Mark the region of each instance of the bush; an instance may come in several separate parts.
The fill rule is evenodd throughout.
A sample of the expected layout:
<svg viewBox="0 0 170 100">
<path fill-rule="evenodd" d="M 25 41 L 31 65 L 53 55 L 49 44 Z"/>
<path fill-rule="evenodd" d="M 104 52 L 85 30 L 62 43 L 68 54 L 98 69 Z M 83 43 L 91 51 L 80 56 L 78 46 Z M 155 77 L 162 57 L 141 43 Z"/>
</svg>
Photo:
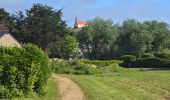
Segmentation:
<svg viewBox="0 0 170 100">
<path fill-rule="evenodd" d="M 146 54 L 143 54 L 141 58 L 154 58 L 155 57 L 154 54 L 148 53 L 144 53 Z"/>
<path fill-rule="evenodd" d="M 119 65 L 115 63 L 116 64 L 111 64 L 107 66 L 101 68 L 102 73 L 106 73 L 107 74 L 115 72 L 117 72 L 117 67 L 118 69 Z"/>
<path fill-rule="evenodd" d="M 37 72 L 35 72 L 36 76 L 34 77 L 37 77 L 34 85 L 34 91 L 38 93 L 40 95 L 44 95 L 46 92 L 46 88 L 47 82 L 51 75 L 52 70 L 51 69 L 51 62 L 49 62 L 49 59 L 48 56 L 44 53 L 45 52 L 37 47 L 37 46 L 29 44 L 27 46 L 26 44 L 23 48 L 23 49 L 25 52 L 26 53 L 25 58 L 30 58 L 25 60 L 27 60 L 27 63 L 32 64 L 33 68 L 34 67 L 36 68 L 32 69 L 32 71 L 37 70 Z"/>
<path fill-rule="evenodd" d="M 134 63 L 136 60 L 136 56 L 130 55 L 124 55 L 121 57 L 123 61 L 123 66 L 128 67 L 134 67 Z"/>
<path fill-rule="evenodd" d="M 142 59 L 138 59 L 135 63 L 135 67 L 142 68 L 170 68 L 170 60 L 159 58 L 140 58 Z"/>
<path fill-rule="evenodd" d="M 107 66 L 111 64 L 115 64 L 115 63 L 120 65 L 121 63 L 122 65 L 122 61 L 118 60 L 82 60 L 79 62 L 82 62 L 86 64 L 93 64 L 99 67 L 102 67 Z"/>
<path fill-rule="evenodd" d="M 29 44 L 27 46 L 26 44 L 23 48 L 11 47 L 0 47 L 0 60 L 1 58 L 0 65 L 0 98 L 10 98 L 28 96 L 32 96 L 36 93 L 40 95 L 45 93 L 45 88 L 47 83 L 48 77 L 49 79 L 51 70 L 50 63 L 46 54 L 40 49 L 36 46 Z"/>
<path fill-rule="evenodd" d="M 88 75 L 92 74 L 99 73 L 99 70 L 95 68 L 94 68 L 91 66 L 87 64 L 81 62 L 77 60 L 72 60 L 74 61 L 68 61 L 54 62 L 54 69 L 55 73 L 62 74 L 76 74 L 81 75 L 79 74 L 84 75 Z"/>
<path fill-rule="evenodd" d="M 54 62 L 53 64 L 54 68 L 54 72 L 58 74 L 70 74 L 74 72 L 73 67 L 72 69 L 72 65 L 71 67 L 68 62 L 63 60 L 64 61 L 58 62 Z"/>
<path fill-rule="evenodd" d="M 170 61 L 170 50 L 168 49 L 166 49 L 161 52 L 155 52 L 155 56 L 159 58 L 169 59 Z"/>
<path fill-rule="evenodd" d="M 128 72 L 135 72 L 140 70 L 127 68 L 120 67 L 118 64 L 114 63 L 116 64 L 112 64 L 108 66 L 102 67 L 101 70 L 103 74 L 117 73 Z"/>
</svg>

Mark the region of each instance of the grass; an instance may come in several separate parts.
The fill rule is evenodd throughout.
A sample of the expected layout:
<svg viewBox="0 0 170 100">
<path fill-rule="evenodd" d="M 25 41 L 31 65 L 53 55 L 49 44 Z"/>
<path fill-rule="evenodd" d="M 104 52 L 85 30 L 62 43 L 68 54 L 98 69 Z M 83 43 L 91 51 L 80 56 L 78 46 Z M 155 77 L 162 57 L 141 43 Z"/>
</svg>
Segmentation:
<svg viewBox="0 0 170 100">
<path fill-rule="evenodd" d="M 43 100 L 41 99 L 46 100 L 57 100 L 58 97 L 59 99 L 59 93 L 58 88 L 57 84 L 58 85 L 56 80 L 53 78 L 52 77 L 49 81 L 47 88 L 47 94 L 43 97 L 40 99 Z"/>
<path fill-rule="evenodd" d="M 48 81 L 47 88 L 47 94 L 45 96 L 41 97 L 36 96 L 32 98 L 24 98 L 14 99 L 17 100 L 58 100 L 59 96 L 59 93 L 57 85 L 58 85 L 56 80 L 53 78 L 52 78 Z"/>
<path fill-rule="evenodd" d="M 85 94 L 88 99 L 89 100 L 165 100 L 163 99 L 168 100 L 170 99 L 170 70 L 158 70 L 154 71 L 150 70 L 151 71 L 137 71 L 131 72 L 115 73 L 107 75 L 71 75 L 67 77 L 69 77 L 79 85 L 85 93 Z"/>
</svg>

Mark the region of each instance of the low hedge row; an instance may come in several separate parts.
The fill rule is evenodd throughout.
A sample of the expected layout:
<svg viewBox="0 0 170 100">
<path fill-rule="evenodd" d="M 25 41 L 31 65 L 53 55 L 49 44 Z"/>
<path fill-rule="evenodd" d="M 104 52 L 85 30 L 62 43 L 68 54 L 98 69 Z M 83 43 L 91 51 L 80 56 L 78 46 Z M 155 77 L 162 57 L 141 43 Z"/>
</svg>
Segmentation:
<svg viewBox="0 0 170 100">
<path fill-rule="evenodd" d="M 149 53 L 145 53 L 140 57 L 143 58 L 154 58 L 155 57 L 154 54 Z"/>
<path fill-rule="evenodd" d="M 125 67 L 130 67 L 128 68 L 134 67 L 134 63 L 136 60 L 136 56 L 132 55 L 124 55 L 120 58 L 123 60 L 123 64 L 121 64 Z"/>
<path fill-rule="evenodd" d="M 47 55 L 40 49 L 36 46 L 31 44 L 27 44 L 29 45 L 25 45 L 23 48 L 11 47 L 0 47 L 0 99 L 6 98 L 25 97 L 29 97 L 35 95 L 36 93 L 39 95 L 43 95 L 46 91 L 46 85 L 49 78 L 51 74 L 51 66 Z"/>
<path fill-rule="evenodd" d="M 112 64 L 116 64 L 115 63 L 120 65 L 121 64 L 124 62 L 120 60 L 80 60 L 80 62 L 82 62 L 86 64 L 93 64 L 99 67 L 102 67 L 107 66 Z"/>
<path fill-rule="evenodd" d="M 54 72 L 58 74 L 70 74 L 85 75 L 89 75 L 99 73 L 101 72 L 96 68 L 95 68 L 88 64 L 83 63 L 77 60 L 72 60 L 74 61 L 68 61 L 54 62 L 53 64 L 54 68 L 53 66 L 54 70 Z"/>
<path fill-rule="evenodd" d="M 140 58 L 142 59 L 138 59 L 135 63 L 135 67 L 140 68 L 170 68 L 170 60 L 159 58 Z"/>
</svg>

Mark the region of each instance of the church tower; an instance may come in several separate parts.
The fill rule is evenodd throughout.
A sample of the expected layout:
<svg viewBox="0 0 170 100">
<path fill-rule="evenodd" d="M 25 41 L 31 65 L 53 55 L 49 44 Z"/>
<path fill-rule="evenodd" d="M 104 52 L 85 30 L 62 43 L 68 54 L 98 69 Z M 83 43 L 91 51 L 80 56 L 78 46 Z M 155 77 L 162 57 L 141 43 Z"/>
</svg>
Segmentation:
<svg viewBox="0 0 170 100">
<path fill-rule="evenodd" d="M 74 28 L 78 28 L 78 22 L 77 24 L 78 20 L 76 15 L 74 26 Z"/>
<path fill-rule="evenodd" d="M 76 15 L 74 26 L 74 28 L 80 28 L 87 25 L 87 21 L 83 21 L 78 19 Z"/>
</svg>

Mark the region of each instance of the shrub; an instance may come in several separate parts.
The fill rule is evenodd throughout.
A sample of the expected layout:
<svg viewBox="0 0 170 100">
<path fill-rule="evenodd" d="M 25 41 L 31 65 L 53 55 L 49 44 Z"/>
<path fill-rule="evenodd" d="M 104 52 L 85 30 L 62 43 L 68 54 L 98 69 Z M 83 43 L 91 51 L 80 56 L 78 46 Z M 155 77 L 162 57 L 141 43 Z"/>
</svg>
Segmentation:
<svg viewBox="0 0 170 100">
<path fill-rule="evenodd" d="M 170 50 L 168 49 L 166 49 L 161 52 L 155 52 L 155 56 L 159 58 L 169 59 L 170 61 Z"/>
<path fill-rule="evenodd" d="M 146 54 L 143 54 L 141 58 L 154 58 L 155 57 L 154 54 L 148 53 L 144 53 Z"/>
<path fill-rule="evenodd" d="M 140 70 L 127 68 L 120 67 L 118 64 L 114 63 L 116 64 L 112 64 L 108 66 L 106 66 L 101 68 L 102 73 L 105 74 L 116 73 L 119 72 L 117 73 L 128 72 L 135 72 Z"/>
<path fill-rule="evenodd" d="M 64 61 L 58 62 L 54 62 L 53 64 L 54 68 L 54 72 L 58 74 L 70 74 L 74 72 L 73 67 L 72 69 L 72 65 L 71 67 L 68 62 L 63 60 Z"/>
<path fill-rule="evenodd" d="M 118 60 L 82 60 L 79 62 L 82 62 L 86 64 L 93 64 L 99 67 L 102 67 L 107 66 L 111 64 L 115 64 L 115 63 L 120 65 L 121 63 L 122 65 L 122 61 Z"/>
<path fill-rule="evenodd" d="M 128 67 L 134 67 L 134 63 L 136 60 L 136 56 L 130 55 L 124 55 L 121 57 L 123 61 L 123 66 Z"/>
<path fill-rule="evenodd" d="M 170 60 L 159 58 L 140 58 L 142 59 L 138 59 L 135 63 L 135 67 L 142 68 L 170 68 Z"/>
<path fill-rule="evenodd" d="M 114 70 L 119 67 L 119 65 L 115 63 L 116 64 L 111 64 L 107 66 L 101 68 L 102 73 L 107 73 L 107 74 L 115 72 L 117 72 L 117 70 Z"/>
<path fill-rule="evenodd" d="M 46 88 L 47 82 L 51 75 L 51 63 L 49 61 L 48 56 L 44 53 L 45 52 L 37 47 L 37 46 L 29 44 L 27 46 L 26 44 L 23 48 L 26 54 L 25 57 L 30 59 L 27 59 L 27 63 L 32 64 L 33 69 L 32 70 L 32 71 L 37 70 L 37 72 L 33 72 L 37 75 L 35 77 L 37 77 L 34 85 L 34 90 L 40 95 L 44 95 L 46 92 Z M 30 79 L 34 78 L 34 75 L 33 77 Z"/>
<path fill-rule="evenodd" d="M 94 74 L 100 72 L 95 68 L 94 68 L 88 64 L 85 64 L 81 62 L 77 63 L 77 64 L 73 66 L 75 71 L 74 74 L 83 74 L 87 75 Z"/>
<path fill-rule="evenodd" d="M 45 93 L 45 89 L 47 81 L 50 76 L 51 69 L 50 64 L 50 63 L 46 54 L 40 49 L 36 46 L 29 44 L 27 46 L 26 44 L 23 48 L 11 47 L 0 47 L 0 60 L 1 58 L 0 65 L 0 98 L 10 98 L 26 96 L 33 96 L 33 94 L 38 93 L 39 95 Z"/>
<path fill-rule="evenodd" d="M 54 62 L 54 69 L 55 73 L 62 74 L 78 74 L 81 75 L 79 74 L 88 75 L 98 73 L 99 73 L 99 70 L 95 68 L 92 67 L 88 64 L 83 63 L 77 60 L 72 60 L 74 61 L 68 61 Z"/>
</svg>

